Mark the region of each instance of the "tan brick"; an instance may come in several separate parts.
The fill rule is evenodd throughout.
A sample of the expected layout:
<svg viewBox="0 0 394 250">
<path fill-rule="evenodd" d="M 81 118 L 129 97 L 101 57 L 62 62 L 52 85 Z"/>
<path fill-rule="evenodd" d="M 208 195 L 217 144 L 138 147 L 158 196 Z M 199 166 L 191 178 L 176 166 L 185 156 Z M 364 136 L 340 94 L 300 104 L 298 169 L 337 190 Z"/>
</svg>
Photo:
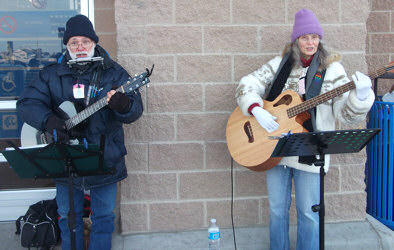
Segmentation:
<svg viewBox="0 0 394 250">
<path fill-rule="evenodd" d="M 243 77 L 251 73 L 261 67 L 262 65 L 266 63 L 275 56 L 280 55 L 279 51 L 280 49 L 278 46 L 278 53 L 273 53 L 273 55 L 253 55 L 255 54 L 247 55 L 235 55 L 234 58 L 234 79 L 237 84 L 238 84 L 242 77 Z"/>
<path fill-rule="evenodd" d="M 311 0 L 307 0 L 297 1 L 293 0 L 288 3 L 288 18 L 290 23 L 292 24 L 294 23 L 294 19 L 296 12 L 303 8 L 307 8 L 312 10 L 318 20 L 320 24 L 327 23 L 339 23 L 339 1 L 325 0 L 319 1 Z M 326 33 L 324 29 L 323 26 L 324 33 Z"/>
<path fill-rule="evenodd" d="M 143 114 L 137 121 L 133 123 L 128 125 L 124 125 L 125 135 L 125 139 L 126 143 L 138 142 L 157 141 L 171 141 L 175 139 L 175 130 L 174 119 L 173 115 L 157 115 Z"/>
<path fill-rule="evenodd" d="M 218 113 L 216 114 L 193 114 L 177 115 L 177 140 L 183 141 L 186 140 L 211 141 L 221 140 L 225 140 L 225 129 L 228 118 L 228 114 L 222 114 Z"/>
<path fill-rule="evenodd" d="M 177 182 L 175 174 L 129 174 L 126 181 L 122 182 L 121 197 L 122 202 L 133 201 L 146 201 L 153 200 L 158 201 L 162 200 L 177 199 Z"/>
<path fill-rule="evenodd" d="M 269 0 L 264 1 L 242 0 L 233 0 L 233 22 L 239 24 L 258 24 L 265 23 L 263 24 L 281 23 L 285 23 L 285 1 Z M 266 7 L 269 6 L 269 8 Z"/>
<path fill-rule="evenodd" d="M 241 200 L 234 200 L 234 207 L 233 212 L 234 226 L 237 227 L 257 225 L 260 224 L 260 204 L 259 199 L 245 199 Z M 231 219 L 231 201 L 207 201 L 207 227 L 209 226 L 209 222 L 210 218 L 215 218 L 219 227 L 224 228 L 229 228 L 232 226 Z"/>
<path fill-rule="evenodd" d="M 126 219 L 121 220 L 121 232 L 125 234 L 129 233 L 133 233 L 144 232 L 148 231 L 148 207 L 146 204 L 140 203 L 142 204 L 121 204 L 120 207 L 121 218 L 128 218 Z"/>
<path fill-rule="evenodd" d="M 357 71 L 364 72 L 362 73 L 368 74 L 367 66 L 365 58 L 365 54 L 346 54 L 342 55 L 342 60 L 341 62 L 344 67 L 350 81 L 352 79 L 351 76 Z"/>
<path fill-rule="evenodd" d="M 356 153 L 340 154 L 331 155 L 330 159 L 331 163 L 329 164 L 331 164 L 338 165 L 336 164 L 345 165 L 360 165 L 365 163 L 366 159 L 365 149 L 361 150 L 361 151 Z"/>
<path fill-rule="evenodd" d="M 173 18 L 172 5 L 172 0 L 153 0 L 141 1 L 119 0 L 115 0 L 115 19 L 116 23 L 126 22 L 130 24 L 155 24 L 172 23 Z"/>
<path fill-rule="evenodd" d="M 328 45 L 333 46 L 335 45 L 335 49 L 339 50 L 352 51 L 365 51 L 366 42 L 366 28 L 364 24 L 361 25 L 357 24 L 351 24 L 347 25 L 336 25 L 328 26 L 324 27 L 324 37 L 323 39 Z"/>
<path fill-rule="evenodd" d="M 388 64 L 389 61 L 390 63 L 390 57 L 388 54 L 384 55 L 374 55 L 368 54 L 370 55 L 366 55 L 367 62 L 368 66 L 368 72 L 374 72 L 381 68 L 382 67 Z M 380 80 L 379 78 L 378 83 Z"/>
<path fill-rule="evenodd" d="M 177 81 L 180 82 L 227 82 L 231 81 L 231 56 L 213 56 L 208 55 L 206 56 L 178 56 L 177 61 Z"/>
<path fill-rule="evenodd" d="M 365 167 L 364 163 L 359 165 L 345 165 L 341 166 L 341 192 L 346 191 L 344 192 L 351 191 L 361 191 L 365 190 L 366 186 L 364 181 L 365 177 Z"/>
<path fill-rule="evenodd" d="M 365 219 L 366 212 L 365 208 L 366 202 L 366 193 L 362 192 L 362 193 L 339 194 L 333 195 L 325 195 L 326 215 L 326 221 L 329 222 L 340 221 L 357 220 L 361 220 Z"/>
<path fill-rule="evenodd" d="M 263 196 L 268 196 L 267 187 L 266 172 L 257 172 L 246 169 L 243 171 L 238 171 L 234 173 L 235 179 L 235 197 L 244 197 Z"/>
<path fill-rule="evenodd" d="M 390 32 L 390 12 L 371 12 L 368 18 L 367 22 L 367 26 L 368 32 Z"/>
<path fill-rule="evenodd" d="M 116 32 L 116 28 L 114 14 L 114 9 L 95 9 L 95 17 L 96 15 L 95 22 L 95 31 L 98 32 Z"/>
<path fill-rule="evenodd" d="M 230 2 L 226 0 L 218 0 L 214 1 L 208 0 L 194 0 L 192 3 L 188 0 L 177 0 L 175 4 L 175 11 L 176 15 L 175 17 L 176 23 L 194 23 L 192 24 L 201 23 L 209 24 L 224 23 L 230 23 Z"/>
<path fill-rule="evenodd" d="M 212 27 L 205 27 L 204 31 L 204 52 L 209 53 L 257 53 L 257 44 L 256 40 L 257 32 L 257 27 L 241 26 L 233 26 L 229 27 L 223 26 L 216 26 Z M 236 36 L 233 35 L 236 34 Z"/>
<path fill-rule="evenodd" d="M 332 165 L 334 164 L 330 164 L 329 170 L 327 174 L 325 175 L 324 180 L 324 189 L 325 193 L 329 193 L 338 192 L 340 191 L 340 172 L 338 166 Z"/>
<path fill-rule="evenodd" d="M 150 205 L 150 229 L 153 231 L 171 231 L 182 230 L 186 228 L 200 229 L 204 227 L 204 206 L 203 202 L 184 202 L 180 203 L 155 203 Z"/>
<path fill-rule="evenodd" d="M 116 34 L 115 33 L 111 34 L 105 34 L 97 33 L 97 34 L 99 37 L 99 42 L 98 44 L 103 47 L 113 60 L 117 61 L 117 48 L 118 50 L 117 44 L 113 42 L 116 38 Z"/>
<path fill-rule="evenodd" d="M 260 52 L 265 53 L 271 53 L 280 54 L 283 49 L 285 45 L 291 41 L 291 38 L 292 26 L 288 25 L 280 25 L 276 26 L 264 26 L 260 28 L 259 37 L 258 37 L 260 44 Z"/>
<path fill-rule="evenodd" d="M 394 31 L 394 18 L 391 18 L 391 31 L 390 29 L 391 32 Z"/>
<path fill-rule="evenodd" d="M 202 28 L 193 26 L 180 27 L 176 26 L 156 26 L 152 27 L 147 27 L 147 54 L 166 54 L 189 53 L 202 53 Z"/>
<path fill-rule="evenodd" d="M 94 8 L 96 9 L 107 8 L 114 8 L 114 4 L 115 0 L 95 0 L 94 4 Z"/>
<path fill-rule="evenodd" d="M 393 4 L 392 0 L 371 0 L 372 4 L 371 6 L 371 10 L 393 10 Z"/>
<path fill-rule="evenodd" d="M 206 143 L 205 149 L 206 159 L 206 168 L 209 169 L 227 169 L 230 167 L 231 161 L 231 157 L 229 153 L 227 148 L 227 144 L 222 142 L 214 142 L 210 143 Z"/>
<path fill-rule="evenodd" d="M 182 112 L 199 111 L 203 111 L 203 105 L 201 97 L 203 93 L 203 89 L 200 84 L 158 85 L 153 84 L 149 90 L 148 101 L 148 108 L 149 112 Z"/>
<path fill-rule="evenodd" d="M 141 54 L 146 53 L 146 43 L 145 45 L 146 33 L 145 28 L 141 27 L 132 26 L 128 26 L 128 25 L 123 23 L 119 23 L 117 26 L 117 41 L 119 50 L 119 54 L 127 54 L 132 53 Z"/>
<path fill-rule="evenodd" d="M 394 34 L 373 34 L 371 37 L 371 53 L 392 53 L 394 50 L 394 42 L 393 44 L 394 38 Z"/>
<path fill-rule="evenodd" d="M 236 85 L 232 84 L 207 84 L 205 88 L 205 111 L 233 111 L 237 104 L 236 103 L 235 95 Z"/>
<path fill-rule="evenodd" d="M 388 92 L 391 88 L 393 84 L 393 80 L 391 79 L 379 79 L 377 85 L 377 95 L 382 96 Z"/>
<path fill-rule="evenodd" d="M 215 198 L 227 198 L 231 196 L 231 181 L 229 172 L 196 172 L 194 173 L 185 173 L 179 175 L 180 182 L 179 187 L 180 199 L 192 199 Z"/>
<path fill-rule="evenodd" d="M 150 144 L 149 149 L 149 168 L 151 172 L 159 171 L 198 170 L 203 168 L 203 148 L 202 144 L 188 143 L 182 143 L 180 144 Z"/>
<path fill-rule="evenodd" d="M 145 71 L 146 68 L 150 69 L 154 63 L 154 69 L 152 75 L 150 76 L 151 86 L 156 82 L 174 82 L 174 56 L 123 56 L 119 56 L 119 61 L 126 69 L 131 75 L 138 74 Z"/>
<path fill-rule="evenodd" d="M 369 11 L 369 0 L 344 0 L 340 2 L 342 12 L 341 22 L 345 22 L 352 23 L 360 22 L 364 23 L 367 19 L 370 12 Z M 357 6 L 357 10 L 356 12 L 354 6 Z"/>
<path fill-rule="evenodd" d="M 127 168 L 128 173 L 138 172 L 141 171 L 148 171 L 148 145 L 146 144 L 132 144 L 130 145 L 126 145 L 127 153 L 126 157 L 125 155 L 125 160 Z"/>
</svg>

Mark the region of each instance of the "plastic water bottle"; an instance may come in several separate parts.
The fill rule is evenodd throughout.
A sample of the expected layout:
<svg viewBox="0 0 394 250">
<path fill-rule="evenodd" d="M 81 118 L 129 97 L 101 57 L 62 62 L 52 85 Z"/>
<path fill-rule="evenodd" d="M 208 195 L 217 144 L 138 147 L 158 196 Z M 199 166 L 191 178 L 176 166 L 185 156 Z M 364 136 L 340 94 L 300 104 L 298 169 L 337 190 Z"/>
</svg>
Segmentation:
<svg viewBox="0 0 394 250">
<path fill-rule="evenodd" d="M 216 219 L 214 218 L 211 219 L 211 224 L 208 230 L 209 248 L 209 250 L 220 250 L 220 233 L 219 228 L 216 224 Z"/>
</svg>

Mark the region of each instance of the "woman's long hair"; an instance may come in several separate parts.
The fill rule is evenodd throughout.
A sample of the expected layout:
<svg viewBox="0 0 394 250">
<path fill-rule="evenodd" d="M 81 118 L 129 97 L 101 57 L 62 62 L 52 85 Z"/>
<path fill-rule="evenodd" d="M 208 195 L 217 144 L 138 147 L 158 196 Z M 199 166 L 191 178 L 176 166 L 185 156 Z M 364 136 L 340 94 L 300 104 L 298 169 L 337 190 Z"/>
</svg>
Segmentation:
<svg viewBox="0 0 394 250">
<path fill-rule="evenodd" d="M 294 42 L 290 43 L 290 48 L 292 53 L 291 53 L 294 60 L 294 64 L 293 67 L 302 67 L 301 56 L 301 52 L 298 45 L 298 37 Z M 318 47 L 319 52 L 320 50 L 319 57 L 319 64 L 320 64 L 319 68 L 324 69 L 326 69 L 328 66 L 328 60 L 327 60 L 329 53 L 324 44 L 320 39 L 320 41 Z"/>
</svg>

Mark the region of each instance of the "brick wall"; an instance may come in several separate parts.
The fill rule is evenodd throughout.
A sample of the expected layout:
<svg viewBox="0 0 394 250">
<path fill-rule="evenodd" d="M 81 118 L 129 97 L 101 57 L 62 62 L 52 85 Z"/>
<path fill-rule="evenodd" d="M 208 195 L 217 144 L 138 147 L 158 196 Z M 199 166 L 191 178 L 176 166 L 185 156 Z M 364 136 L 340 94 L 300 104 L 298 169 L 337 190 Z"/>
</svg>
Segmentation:
<svg viewBox="0 0 394 250">
<path fill-rule="evenodd" d="M 367 32 L 368 30 L 366 51 L 368 67 L 369 71 L 372 72 L 380 68 L 390 62 L 394 60 L 394 0 L 370 0 L 370 14 L 367 21 Z M 393 84 L 393 80 L 383 79 L 379 79 L 377 86 L 377 94 L 382 95 L 388 91 Z"/>
<path fill-rule="evenodd" d="M 366 72 L 372 61 L 385 62 L 393 53 L 391 35 L 382 34 L 393 31 L 392 1 L 344 0 L 261 0 L 150 0 L 142 1 L 120 0 L 96 0 L 96 25 L 100 22 L 109 26 L 107 31 L 101 30 L 107 39 L 99 38 L 109 46 L 116 46 L 117 59 L 131 74 L 143 72 L 145 68 L 155 64 L 151 87 L 143 93 L 145 112 L 136 123 L 124 126 L 126 133 L 128 178 L 120 184 L 120 211 L 122 233 L 133 233 L 201 229 L 207 227 L 209 218 L 216 217 L 221 227 L 231 227 L 230 207 L 231 197 L 231 159 L 228 153 L 225 140 L 226 121 L 236 105 L 234 95 L 237 84 L 241 77 L 251 72 L 281 51 L 285 43 L 289 41 L 295 12 L 304 6 L 313 10 L 323 26 L 325 42 L 343 54 L 343 64 L 350 75 L 356 70 Z M 357 154 L 332 156 L 331 169 L 325 178 L 326 206 L 326 222 L 361 220 L 365 218 L 366 195 L 364 191 L 364 173 L 365 151 Z M 234 164 L 234 221 L 236 227 L 259 225 L 268 225 L 268 205 L 265 172 L 254 172 Z M 376 35 L 392 48 L 388 52 L 379 50 L 380 46 L 370 39 Z M 379 26 L 382 18 L 389 23 L 390 30 L 372 31 L 373 21 Z M 113 21 L 98 14 L 106 12 L 108 18 L 112 9 L 116 26 L 103 23 Z M 293 201 L 291 223 L 296 223 L 295 209 Z M 116 27 L 116 34 L 109 30 Z M 339 129 L 348 128 L 338 125 Z M 368 19 L 368 37 L 366 23 Z M 365 57 L 368 53 L 368 65 Z"/>
</svg>

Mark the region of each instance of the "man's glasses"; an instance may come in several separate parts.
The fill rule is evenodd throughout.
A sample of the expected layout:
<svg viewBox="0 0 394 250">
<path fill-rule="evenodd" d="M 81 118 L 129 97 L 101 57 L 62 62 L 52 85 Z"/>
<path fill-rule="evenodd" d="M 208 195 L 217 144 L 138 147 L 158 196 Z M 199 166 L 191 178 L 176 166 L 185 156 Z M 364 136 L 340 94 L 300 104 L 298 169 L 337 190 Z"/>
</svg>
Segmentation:
<svg viewBox="0 0 394 250">
<path fill-rule="evenodd" d="M 68 44 L 69 47 L 73 49 L 77 49 L 81 43 L 82 47 L 87 48 L 92 44 L 92 41 L 90 40 L 84 40 L 81 42 L 74 41 Z"/>
</svg>

